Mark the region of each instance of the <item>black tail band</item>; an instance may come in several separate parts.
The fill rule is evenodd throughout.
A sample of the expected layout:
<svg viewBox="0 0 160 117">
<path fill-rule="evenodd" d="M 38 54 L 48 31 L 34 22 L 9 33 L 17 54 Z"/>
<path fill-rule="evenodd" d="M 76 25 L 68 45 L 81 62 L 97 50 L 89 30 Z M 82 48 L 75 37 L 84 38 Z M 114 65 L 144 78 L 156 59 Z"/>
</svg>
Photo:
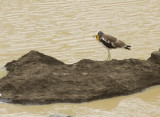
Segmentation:
<svg viewBox="0 0 160 117">
<path fill-rule="evenodd" d="M 130 47 L 132 46 L 128 45 L 123 48 L 130 50 L 132 49 Z"/>
</svg>

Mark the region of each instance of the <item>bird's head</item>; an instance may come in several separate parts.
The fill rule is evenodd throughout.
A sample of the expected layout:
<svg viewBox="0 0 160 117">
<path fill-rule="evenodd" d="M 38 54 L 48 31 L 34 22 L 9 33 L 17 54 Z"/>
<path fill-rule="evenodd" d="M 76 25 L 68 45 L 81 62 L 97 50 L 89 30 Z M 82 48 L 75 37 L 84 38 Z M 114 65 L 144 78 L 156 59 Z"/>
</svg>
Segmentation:
<svg viewBox="0 0 160 117">
<path fill-rule="evenodd" d="M 99 41 L 99 39 L 105 34 L 101 31 L 100 31 L 95 35 L 92 37 L 96 37 L 97 41 Z"/>
</svg>

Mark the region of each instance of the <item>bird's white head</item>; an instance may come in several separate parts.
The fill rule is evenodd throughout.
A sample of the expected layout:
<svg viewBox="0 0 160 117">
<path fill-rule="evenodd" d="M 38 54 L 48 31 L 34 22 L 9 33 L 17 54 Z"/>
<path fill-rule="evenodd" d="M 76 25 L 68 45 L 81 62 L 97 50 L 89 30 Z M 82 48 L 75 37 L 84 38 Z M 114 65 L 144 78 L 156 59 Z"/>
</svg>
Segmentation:
<svg viewBox="0 0 160 117">
<path fill-rule="evenodd" d="M 104 33 L 102 31 L 98 31 L 96 35 L 93 36 L 94 38 L 95 36 L 98 42 L 100 38 Z"/>
</svg>

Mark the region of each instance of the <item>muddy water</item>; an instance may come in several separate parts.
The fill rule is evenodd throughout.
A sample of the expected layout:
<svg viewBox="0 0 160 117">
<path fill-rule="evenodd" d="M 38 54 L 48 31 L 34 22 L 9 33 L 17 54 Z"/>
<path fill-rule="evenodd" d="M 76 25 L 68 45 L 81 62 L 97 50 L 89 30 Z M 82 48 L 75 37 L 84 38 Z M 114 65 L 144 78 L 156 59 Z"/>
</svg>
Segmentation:
<svg viewBox="0 0 160 117">
<path fill-rule="evenodd" d="M 120 49 L 111 51 L 112 58 L 117 59 L 125 59 L 130 58 L 147 59 L 150 55 L 150 53 L 160 48 L 160 1 L 158 0 L 93 0 L 39 0 L 0 0 L 0 74 L 0 78 L 7 74 L 3 66 L 8 62 L 18 58 L 33 49 L 55 57 L 60 60 L 66 63 L 73 63 L 85 58 L 96 60 L 106 60 L 107 56 L 107 51 L 98 43 L 92 37 L 97 31 L 101 30 L 107 33 L 115 36 L 132 46 L 132 50 L 130 51 Z M 72 115 L 78 117 L 145 117 L 156 117 L 160 116 L 160 87 L 156 87 L 134 95 L 114 98 L 79 104 L 55 104 L 39 106 L 27 106 L 7 104 L 0 103 L 0 117 L 15 117 L 19 116 L 24 117 L 42 117 L 54 114 L 61 114 Z"/>
</svg>

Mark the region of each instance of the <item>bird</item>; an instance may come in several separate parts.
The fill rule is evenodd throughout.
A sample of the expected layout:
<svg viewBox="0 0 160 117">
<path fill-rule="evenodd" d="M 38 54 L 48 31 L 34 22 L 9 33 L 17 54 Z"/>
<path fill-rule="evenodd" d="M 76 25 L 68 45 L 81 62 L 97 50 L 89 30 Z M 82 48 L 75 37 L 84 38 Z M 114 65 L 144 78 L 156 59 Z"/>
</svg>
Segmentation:
<svg viewBox="0 0 160 117">
<path fill-rule="evenodd" d="M 98 33 L 92 37 L 96 37 L 97 41 L 101 43 L 108 51 L 108 56 L 107 60 L 111 60 L 111 55 L 109 50 L 113 49 L 122 48 L 129 50 L 131 50 L 131 46 L 126 44 L 124 44 L 126 43 L 122 41 L 117 39 L 116 37 L 109 35 L 105 34 L 101 31 L 98 31 Z"/>
</svg>

